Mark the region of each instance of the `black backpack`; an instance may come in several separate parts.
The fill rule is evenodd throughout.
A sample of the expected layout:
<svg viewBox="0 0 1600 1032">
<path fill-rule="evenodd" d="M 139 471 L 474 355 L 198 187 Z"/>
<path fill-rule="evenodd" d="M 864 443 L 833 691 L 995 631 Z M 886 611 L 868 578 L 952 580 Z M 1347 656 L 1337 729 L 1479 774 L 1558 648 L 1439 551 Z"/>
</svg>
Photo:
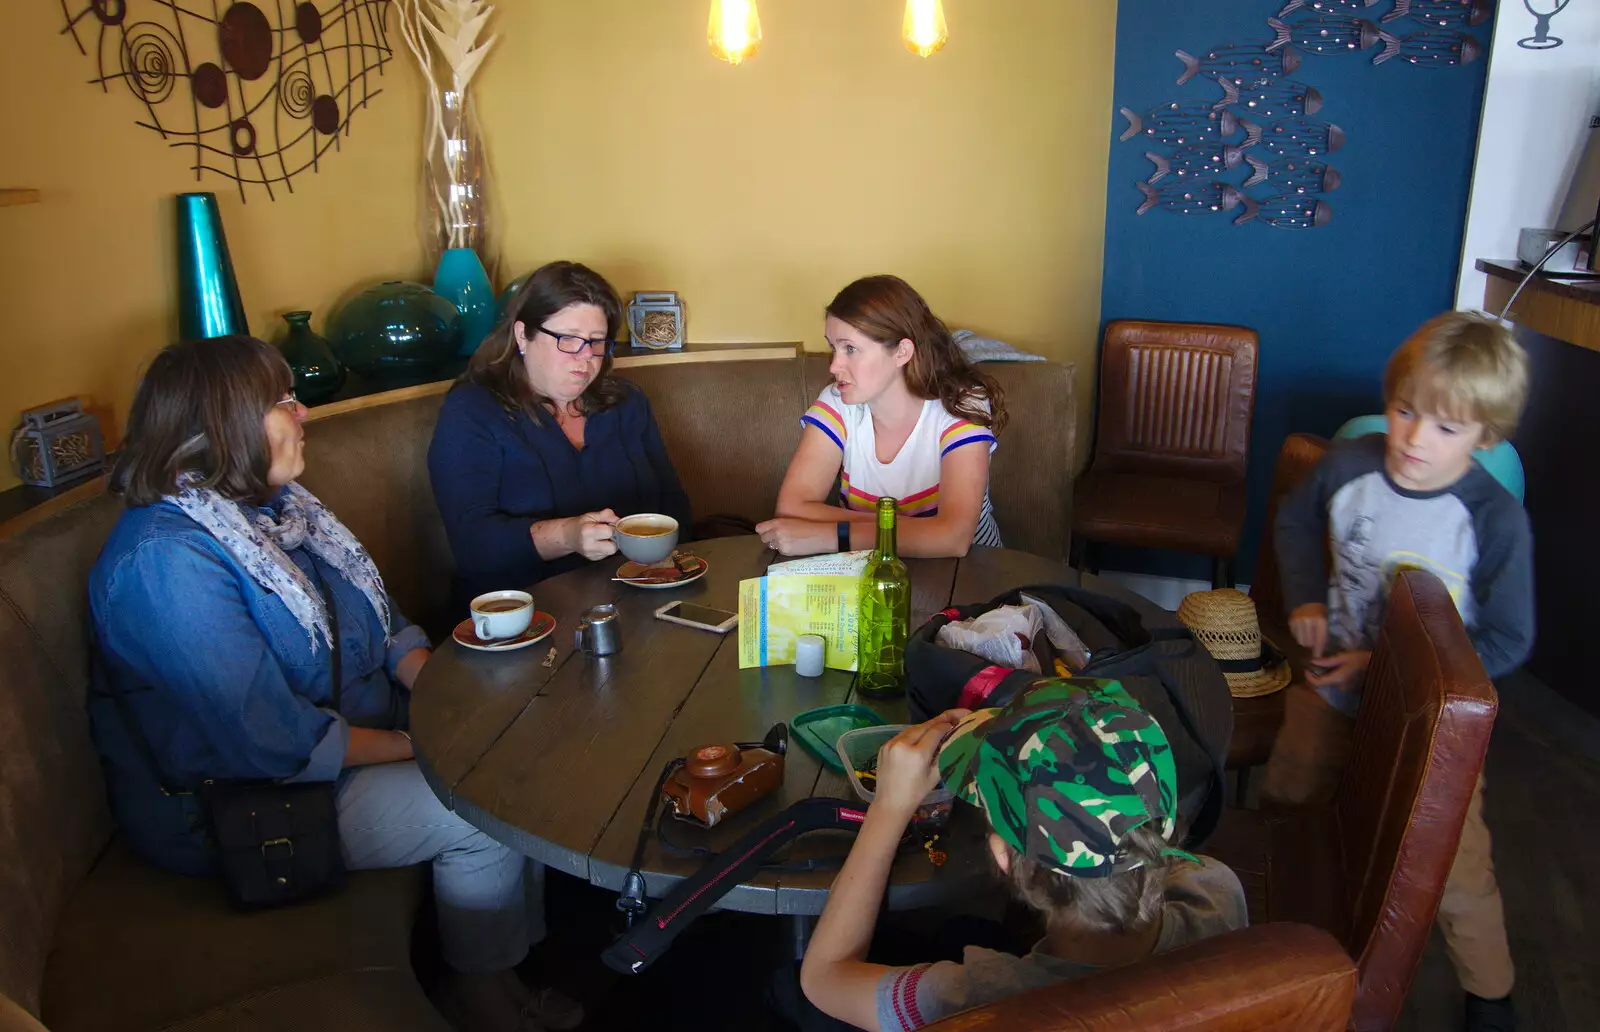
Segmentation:
<svg viewBox="0 0 1600 1032">
<path fill-rule="evenodd" d="M 1231 697 L 1226 680 L 1216 661 L 1172 614 L 1151 603 L 1131 604 L 1103 594 L 1061 584 L 1016 588 L 988 602 L 943 610 L 912 634 L 905 651 L 909 709 L 918 722 L 959 705 L 1001 706 L 1028 683 L 1054 674 L 1048 661 L 1041 663 L 1043 673 L 996 668 L 980 656 L 937 643 L 939 629 L 952 621 L 967 620 L 1004 605 L 1022 605 L 1024 594 L 1047 604 L 1083 640 L 1091 662 L 1074 676 L 1115 679 L 1156 719 L 1170 740 L 1178 779 L 1180 824 L 1186 824 L 1185 845 L 1196 849 L 1214 830 L 1225 799 L 1224 767 L 1233 725 Z M 1034 651 L 1050 648 L 1042 633 Z"/>
</svg>

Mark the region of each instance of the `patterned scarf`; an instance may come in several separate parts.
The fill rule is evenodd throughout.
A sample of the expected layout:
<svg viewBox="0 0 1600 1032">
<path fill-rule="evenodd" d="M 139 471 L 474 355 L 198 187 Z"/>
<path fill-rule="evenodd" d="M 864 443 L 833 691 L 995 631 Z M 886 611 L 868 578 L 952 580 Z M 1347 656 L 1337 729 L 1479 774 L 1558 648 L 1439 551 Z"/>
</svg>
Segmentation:
<svg viewBox="0 0 1600 1032">
<path fill-rule="evenodd" d="M 179 494 L 165 497 L 212 534 L 264 589 L 277 595 L 309 636 L 312 653 L 316 655 L 318 638 L 331 643 L 328 615 L 320 593 L 287 552 L 303 546 L 336 569 L 341 576 L 361 590 L 371 604 L 385 632 L 385 645 L 389 643 L 390 614 L 387 596 L 377 567 L 356 538 L 316 497 L 294 482 L 285 486 L 277 497 L 278 515 L 229 500 L 214 490 L 194 487 L 197 475 L 187 474 L 179 480 Z"/>
</svg>

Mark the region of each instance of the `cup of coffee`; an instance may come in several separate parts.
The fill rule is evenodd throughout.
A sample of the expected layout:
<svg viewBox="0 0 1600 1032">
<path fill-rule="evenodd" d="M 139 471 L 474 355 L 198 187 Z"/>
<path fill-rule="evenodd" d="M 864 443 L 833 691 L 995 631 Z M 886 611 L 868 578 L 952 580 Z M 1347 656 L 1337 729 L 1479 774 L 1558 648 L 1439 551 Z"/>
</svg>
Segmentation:
<svg viewBox="0 0 1600 1032">
<path fill-rule="evenodd" d="M 669 516 L 658 514 L 637 514 L 622 519 L 614 527 L 614 538 L 619 551 L 629 559 L 642 565 L 649 565 L 661 562 L 669 557 L 677 545 L 679 533 L 678 521 Z"/>
<path fill-rule="evenodd" d="M 534 612 L 533 598 L 529 593 L 511 590 L 503 590 L 483 594 L 473 599 L 470 605 L 475 634 L 481 640 L 495 640 L 513 638 L 523 633 L 530 626 Z"/>
</svg>

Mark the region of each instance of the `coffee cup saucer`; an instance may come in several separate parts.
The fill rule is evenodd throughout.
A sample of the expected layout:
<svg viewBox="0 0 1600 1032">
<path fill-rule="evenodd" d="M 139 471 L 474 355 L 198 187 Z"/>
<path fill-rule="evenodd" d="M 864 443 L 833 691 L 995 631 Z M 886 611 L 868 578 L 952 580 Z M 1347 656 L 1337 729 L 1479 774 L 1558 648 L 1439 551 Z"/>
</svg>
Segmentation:
<svg viewBox="0 0 1600 1032">
<path fill-rule="evenodd" d="M 654 590 L 676 587 L 691 583 L 703 577 L 709 568 L 706 560 L 694 555 L 674 553 L 682 563 L 681 568 L 672 556 L 658 564 L 642 564 L 632 561 L 624 562 L 612 579 L 643 589 Z"/>
<path fill-rule="evenodd" d="M 550 614 L 536 610 L 528 628 L 515 637 L 503 639 L 481 639 L 477 637 L 472 619 L 468 618 L 457 625 L 452 632 L 453 639 L 461 646 L 478 651 L 493 652 L 513 651 L 537 643 L 550 635 L 556 627 L 556 619 Z"/>
</svg>

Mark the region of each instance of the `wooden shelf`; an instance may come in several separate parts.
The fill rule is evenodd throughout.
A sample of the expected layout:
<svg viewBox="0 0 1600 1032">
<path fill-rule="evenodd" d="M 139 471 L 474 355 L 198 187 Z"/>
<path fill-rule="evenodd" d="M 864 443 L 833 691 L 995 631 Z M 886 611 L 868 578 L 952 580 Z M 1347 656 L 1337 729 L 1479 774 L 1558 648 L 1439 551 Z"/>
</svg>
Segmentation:
<svg viewBox="0 0 1600 1032">
<path fill-rule="evenodd" d="M 1523 290 L 1507 317 L 1512 321 L 1544 335 L 1595 350 L 1600 350 L 1600 278 L 1561 278 L 1539 275 L 1533 278 Z M 1527 272 L 1526 267 L 1514 260 L 1478 259 L 1475 268 L 1486 275 L 1484 309 L 1492 314 L 1499 314 Z"/>
<path fill-rule="evenodd" d="M 657 351 L 620 346 L 614 354 L 613 370 L 620 372 L 631 368 L 686 363 L 793 359 L 802 353 L 803 346 L 800 342 L 687 344 L 682 349 Z M 465 367 L 465 359 L 457 358 L 437 372 L 439 380 L 395 388 L 381 383 L 366 382 L 352 372 L 344 388 L 334 400 L 310 408 L 309 419 L 315 420 L 392 402 L 409 400 L 447 392 Z"/>
<path fill-rule="evenodd" d="M 662 365 L 683 363 L 770 360 L 792 359 L 802 352 L 803 345 L 799 342 L 776 343 L 725 343 L 703 344 L 688 343 L 679 349 L 657 350 L 623 345 L 616 350 L 613 361 L 614 368 L 619 370 L 648 365 Z"/>
<path fill-rule="evenodd" d="M 41 198 L 39 190 L 27 188 L 0 188 L 0 207 L 38 203 Z"/>
</svg>

